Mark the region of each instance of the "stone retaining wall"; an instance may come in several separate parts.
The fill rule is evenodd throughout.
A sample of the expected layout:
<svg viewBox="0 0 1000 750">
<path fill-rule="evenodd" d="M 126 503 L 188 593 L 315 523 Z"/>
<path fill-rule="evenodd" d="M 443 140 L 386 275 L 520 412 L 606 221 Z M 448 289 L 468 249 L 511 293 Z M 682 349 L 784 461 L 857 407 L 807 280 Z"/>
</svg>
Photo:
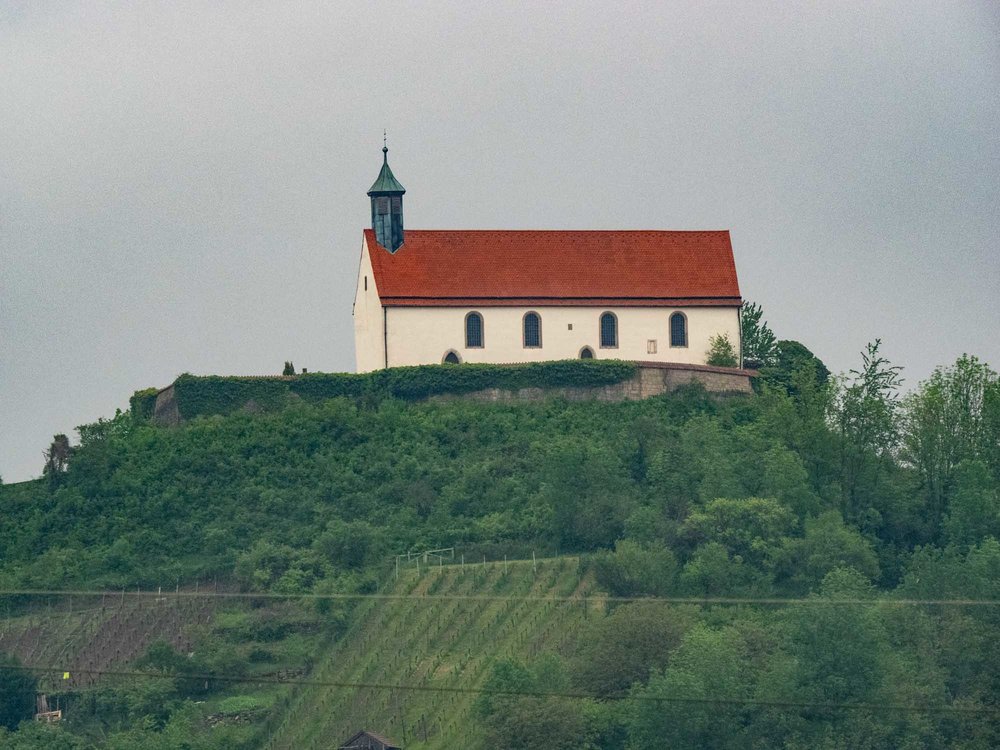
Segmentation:
<svg viewBox="0 0 1000 750">
<path fill-rule="evenodd" d="M 710 393 L 721 395 L 753 394 L 750 378 L 758 374 L 752 370 L 669 363 L 638 362 L 639 368 L 634 376 L 618 383 L 604 386 L 534 387 L 515 389 L 493 388 L 459 394 L 444 394 L 432 396 L 426 400 L 441 402 L 459 399 L 486 402 L 539 401 L 549 397 L 559 397 L 572 401 L 594 400 L 611 402 L 640 400 L 664 394 L 691 383 L 699 383 Z M 152 418 L 154 424 L 172 426 L 182 423 L 174 387 L 171 385 L 158 392 Z M 252 400 L 242 407 L 248 411 L 260 411 Z"/>
<path fill-rule="evenodd" d="M 757 375 L 756 371 L 742 369 L 668 363 L 640 362 L 636 375 L 619 383 L 594 387 L 568 387 L 507 389 L 493 388 L 461 394 L 442 394 L 429 397 L 428 401 L 448 401 L 457 399 L 490 402 L 536 401 L 555 396 L 574 401 L 595 400 L 612 402 L 644 399 L 664 394 L 691 383 L 701 383 L 708 392 L 720 395 L 753 394 L 750 378 Z"/>
</svg>

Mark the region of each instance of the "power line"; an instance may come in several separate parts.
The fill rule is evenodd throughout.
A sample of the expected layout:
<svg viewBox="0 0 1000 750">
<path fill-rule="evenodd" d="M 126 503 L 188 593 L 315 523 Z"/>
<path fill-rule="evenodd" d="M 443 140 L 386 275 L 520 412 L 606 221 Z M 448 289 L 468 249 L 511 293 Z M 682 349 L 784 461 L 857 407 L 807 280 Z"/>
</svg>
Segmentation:
<svg viewBox="0 0 1000 750">
<path fill-rule="evenodd" d="M 485 688 L 359 682 L 282 678 L 267 675 L 255 676 L 244 676 L 195 673 L 158 673 L 118 670 L 93 670 L 77 669 L 74 673 L 101 676 L 122 677 L 186 679 L 235 683 L 273 684 L 354 689 L 392 690 L 456 694 L 471 694 L 497 696 L 577 699 L 588 700 L 620 700 L 629 699 L 646 702 L 689 705 L 738 706 L 785 709 L 870 711 L 943 714 L 993 715 L 1000 717 L 1000 707 L 943 706 L 927 705 L 785 701 L 736 698 L 711 698 L 623 693 L 604 695 L 571 691 L 497 690 Z M 14 670 L 37 673 L 63 673 L 65 669 L 28 665 L 0 666 L 0 670 Z"/>
<path fill-rule="evenodd" d="M 618 603 L 632 603 L 639 602 L 669 604 L 714 605 L 824 606 L 927 606 L 950 607 L 983 607 L 1000 606 L 999 599 L 836 598 L 802 597 L 666 597 L 614 596 L 598 593 L 586 595 L 578 594 L 565 596 L 551 595 L 398 594 L 386 593 L 307 593 L 184 591 L 161 592 L 157 591 L 123 590 L 114 591 L 82 590 L 0 589 L 0 596 L 55 597 L 102 597 L 112 599 L 134 598 L 163 600 L 170 599 L 199 599 L 206 598 L 259 600 L 263 599 L 286 600 L 382 600 L 450 601 L 461 600 L 488 602 L 516 600 L 528 602 L 573 603 L 599 602 Z"/>
</svg>

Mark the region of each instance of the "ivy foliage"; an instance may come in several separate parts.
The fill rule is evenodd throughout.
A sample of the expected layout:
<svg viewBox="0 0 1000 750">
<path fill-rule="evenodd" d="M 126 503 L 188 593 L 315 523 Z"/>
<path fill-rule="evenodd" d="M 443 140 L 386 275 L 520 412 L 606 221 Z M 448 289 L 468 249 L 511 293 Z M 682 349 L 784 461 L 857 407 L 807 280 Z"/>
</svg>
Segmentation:
<svg viewBox="0 0 1000 750">
<path fill-rule="evenodd" d="M 634 363 L 614 360 L 567 360 L 513 365 L 465 364 L 460 367 L 436 365 L 392 368 L 363 374 L 341 373 L 311 373 L 294 376 L 268 377 L 239 377 L 180 375 L 173 385 L 181 418 L 186 420 L 201 416 L 229 414 L 242 409 L 250 411 L 276 411 L 299 399 L 314 403 L 340 397 L 380 401 L 389 398 L 413 401 L 438 395 L 463 394 L 487 389 L 516 390 L 527 388 L 599 387 L 619 383 L 635 374 L 637 367 Z M 140 423 L 152 418 L 157 392 L 154 388 L 135 392 L 131 400 L 132 412 Z"/>
</svg>

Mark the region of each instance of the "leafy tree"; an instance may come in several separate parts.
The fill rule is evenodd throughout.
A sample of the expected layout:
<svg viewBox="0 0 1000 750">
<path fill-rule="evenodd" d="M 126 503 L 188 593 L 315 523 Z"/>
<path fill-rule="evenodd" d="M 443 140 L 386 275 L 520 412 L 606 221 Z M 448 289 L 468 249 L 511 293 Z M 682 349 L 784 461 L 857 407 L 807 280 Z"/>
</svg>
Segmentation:
<svg viewBox="0 0 1000 750">
<path fill-rule="evenodd" d="M 772 581 L 771 575 L 745 563 L 739 555 L 731 556 L 724 545 L 717 542 L 709 542 L 698 547 L 684 566 L 678 579 L 679 586 L 682 591 L 693 596 L 715 597 L 720 596 L 746 596 L 761 595 L 770 590 Z"/>
<path fill-rule="evenodd" d="M 661 672 L 653 675 L 646 686 L 636 688 L 633 693 L 631 717 L 628 726 L 630 748 L 674 747 L 681 748 L 714 748 L 718 750 L 736 750 L 747 746 L 743 729 L 742 708 L 725 702 L 750 698 L 752 693 L 754 672 L 746 659 L 745 644 L 737 631 L 731 628 L 715 629 L 699 624 L 689 631 L 671 657 L 669 666 Z M 691 703 L 691 699 L 708 701 L 704 703 Z M 710 703 L 712 699 L 721 700 L 718 704 Z"/>
<path fill-rule="evenodd" d="M 70 457 L 72 453 L 72 449 L 68 437 L 64 434 L 58 434 L 54 436 L 53 441 L 48 449 L 44 452 L 45 462 L 43 469 L 43 475 L 49 477 L 52 481 L 59 477 L 68 467 Z"/>
<path fill-rule="evenodd" d="M 862 355 L 862 370 L 851 370 L 852 379 L 840 388 L 833 406 L 833 426 L 838 433 L 844 515 L 855 521 L 862 515 L 864 501 L 870 500 L 892 459 L 900 437 L 898 389 L 901 384 L 900 367 L 892 365 L 880 352 L 881 341 L 877 339 L 868 345 Z"/>
<path fill-rule="evenodd" d="M 762 570 L 772 570 L 780 553 L 782 540 L 796 528 L 796 519 L 789 510 L 771 498 L 753 498 L 737 499 L 719 498 L 709 503 L 702 509 L 691 513 L 681 530 L 681 534 L 684 539 L 695 544 L 714 542 L 722 544 L 730 555 L 736 556 Z"/>
<path fill-rule="evenodd" d="M 799 396 L 805 391 L 825 387 L 831 375 L 825 364 L 800 342 L 792 340 L 779 340 L 775 345 L 773 357 L 771 361 L 761 366 L 761 378 L 767 386 L 781 390 L 790 395 Z"/>
<path fill-rule="evenodd" d="M 671 653 L 680 642 L 682 637 L 697 621 L 697 609 L 654 602 L 636 602 L 617 607 L 607 616 L 592 622 L 580 635 L 578 648 L 575 655 L 575 673 L 579 686 L 587 692 L 602 696 L 620 695 L 635 683 L 645 681 L 652 670 L 662 668 L 668 664 Z"/>
<path fill-rule="evenodd" d="M 542 494 L 553 513 L 553 522 L 564 548 L 589 550 L 609 545 L 621 535 L 624 523 L 634 503 L 624 491 L 624 466 L 614 456 L 581 439 L 556 441 L 547 451 L 542 469 Z"/>
<path fill-rule="evenodd" d="M 773 366 L 776 362 L 778 353 L 777 341 L 774 333 L 762 318 L 763 310 L 761 306 L 756 303 L 744 302 L 740 312 L 741 331 L 743 362 L 744 367 L 756 369 Z"/>
<path fill-rule="evenodd" d="M 979 460 L 966 460 L 955 467 L 952 480 L 952 496 L 944 522 L 945 539 L 957 545 L 968 546 L 977 544 L 989 536 L 1000 538 L 1000 491 L 994 482 L 986 465 Z"/>
<path fill-rule="evenodd" d="M 532 671 L 515 661 L 506 660 L 496 663 L 484 687 L 486 692 L 477 699 L 476 710 L 484 722 L 485 729 L 484 746 L 504 750 L 573 750 L 580 747 L 587 734 L 587 723 L 578 701 L 558 697 L 525 695 L 532 692 L 558 692 L 566 689 L 560 661 L 550 658 L 542 658 Z"/>
<path fill-rule="evenodd" d="M 739 367 L 739 362 L 735 348 L 727 334 L 719 334 L 710 338 L 710 347 L 707 353 L 707 364 L 712 366 L 725 367 Z"/>
<path fill-rule="evenodd" d="M 643 545 L 628 538 L 616 541 L 614 552 L 602 552 L 596 553 L 593 561 L 597 580 L 607 591 L 617 596 L 627 596 L 648 595 L 660 596 L 667 595 L 672 588 L 678 567 L 676 559 L 671 551 L 665 547 L 654 543 Z"/>
<path fill-rule="evenodd" d="M 7 750 L 90 750 L 94 746 L 85 740 L 70 733 L 67 728 L 56 724 L 44 724 L 32 722 L 23 725 L 19 731 L 9 734 L 0 727 L 0 746 Z"/>
<path fill-rule="evenodd" d="M 294 365 L 291 361 L 285 361 L 282 373 L 283 376 L 294 376 L 296 373 Z"/>
<path fill-rule="evenodd" d="M 937 368 L 930 378 L 904 401 L 904 417 L 903 456 L 918 472 L 935 518 L 943 514 L 953 487 L 956 467 L 964 460 L 979 460 L 994 468 L 994 477 L 1000 482 L 1000 447 L 1000 382 L 996 373 L 974 356 L 962 355 L 951 368 Z"/>
<path fill-rule="evenodd" d="M 80 448 L 90 448 L 97 443 L 114 439 L 121 439 L 126 438 L 134 427 L 134 421 L 131 414 L 116 408 L 115 416 L 109 420 L 98 418 L 97 422 L 78 426 L 76 430 L 80 439 Z"/>
<path fill-rule="evenodd" d="M 857 570 L 840 568 L 828 573 L 822 582 L 817 607 L 803 606 L 789 615 L 793 628 L 794 653 L 798 656 L 797 688 L 805 701 L 821 703 L 838 703 L 843 702 L 864 703 L 872 700 L 881 683 L 881 659 L 888 644 L 877 610 L 861 606 L 825 606 L 819 603 L 823 600 L 871 598 L 874 593 L 871 583 Z"/>
<path fill-rule="evenodd" d="M 33 716 L 35 705 L 37 680 L 34 674 L 21 668 L 20 662 L 16 657 L 0 654 L 0 727 L 15 729 L 20 722 Z"/>
<path fill-rule="evenodd" d="M 837 510 L 829 510 L 817 517 L 805 520 L 805 532 L 803 538 L 790 538 L 786 540 L 788 575 L 797 589 L 803 592 L 819 584 L 826 575 L 837 569 L 850 568 L 861 574 L 869 581 L 877 579 L 879 572 L 878 560 L 871 543 L 855 529 L 845 525 Z"/>
</svg>

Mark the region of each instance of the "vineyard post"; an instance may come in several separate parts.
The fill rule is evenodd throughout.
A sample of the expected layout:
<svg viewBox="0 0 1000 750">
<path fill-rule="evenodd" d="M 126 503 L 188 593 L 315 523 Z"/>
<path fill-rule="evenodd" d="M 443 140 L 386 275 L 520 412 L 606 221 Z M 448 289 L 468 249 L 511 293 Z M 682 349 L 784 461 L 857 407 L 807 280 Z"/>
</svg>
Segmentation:
<svg viewBox="0 0 1000 750">
<path fill-rule="evenodd" d="M 461 565 L 463 573 L 464 573 L 464 568 L 465 564 L 464 557 L 464 552 L 461 556 Z"/>
<path fill-rule="evenodd" d="M 395 561 L 395 579 L 398 580 L 399 576 L 399 557 L 397 554 Z"/>
<path fill-rule="evenodd" d="M 508 561 L 506 553 L 504 556 L 504 571 L 505 575 L 507 574 L 508 570 Z"/>
<path fill-rule="evenodd" d="M 532 572 L 537 573 L 537 565 L 535 552 L 533 549 L 532 554 L 533 570 L 534 571 Z"/>
</svg>

